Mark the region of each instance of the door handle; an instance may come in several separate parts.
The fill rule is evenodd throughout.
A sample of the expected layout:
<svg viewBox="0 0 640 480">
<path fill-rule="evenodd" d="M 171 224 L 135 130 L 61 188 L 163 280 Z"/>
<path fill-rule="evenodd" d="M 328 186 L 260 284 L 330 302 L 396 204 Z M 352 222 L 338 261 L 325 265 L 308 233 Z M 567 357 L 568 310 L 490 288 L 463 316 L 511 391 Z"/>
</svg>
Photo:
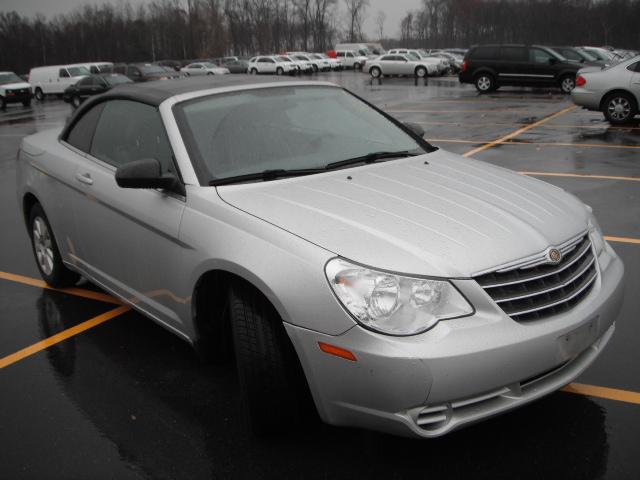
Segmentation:
<svg viewBox="0 0 640 480">
<path fill-rule="evenodd" d="M 76 174 L 76 178 L 78 181 L 87 185 L 92 185 L 93 181 L 90 174 L 89 173 L 85 173 L 83 174 Z"/>
</svg>

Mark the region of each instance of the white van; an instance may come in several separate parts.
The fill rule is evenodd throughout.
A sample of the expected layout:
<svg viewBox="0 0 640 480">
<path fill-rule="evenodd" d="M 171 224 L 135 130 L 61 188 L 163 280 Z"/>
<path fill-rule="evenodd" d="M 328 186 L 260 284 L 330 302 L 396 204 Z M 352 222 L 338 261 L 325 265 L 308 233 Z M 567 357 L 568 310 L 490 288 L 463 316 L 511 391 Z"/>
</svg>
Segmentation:
<svg viewBox="0 0 640 480">
<path fill-rule="evenodd" d="M 335 50 L 336 58 L 342 62 L 343 68 L 358 70 L 363 68 L 365 64 L 369 59 L 367 56 L 359 54 L 356 50 Z"/>
<path fill-rule="evenodd" d="M 0 72 L 0 109 L 4 110 L 7 104 L 20 102 L 25 106 L 29 106 L 31 102 L 32 93 L 30 84 L 24 81 L 13 72 L 5 71 Z"/>
<path fill-rule="evenodd" d="M 85 67 L 91 74 L 112 73 L 114 65 L 112 62 L 90 62 L 86 63 L 79 63 L 68 65 L 74 67 Z"/>
<path fill-rule="evenodd" d="M 377 55 L 372 54 L 367 45 L 363 43 L 343 43 L 335 46 L 334 51 L 353 51 L 360 56 L 368 57 L 377 56 Z"/>
<path fill-rule="evenodd" d="M 63 65 L 51 66 L 32 68 L 29 75 L 29 82 L 33 89 L 34 95 L 38 101 L 42 101 L 46 95 L 53 94 L 62 95 L 66 88 L 73 85 L 86 76 L 90 75 L 90 71 L 85 66 Z"/>
</svg>

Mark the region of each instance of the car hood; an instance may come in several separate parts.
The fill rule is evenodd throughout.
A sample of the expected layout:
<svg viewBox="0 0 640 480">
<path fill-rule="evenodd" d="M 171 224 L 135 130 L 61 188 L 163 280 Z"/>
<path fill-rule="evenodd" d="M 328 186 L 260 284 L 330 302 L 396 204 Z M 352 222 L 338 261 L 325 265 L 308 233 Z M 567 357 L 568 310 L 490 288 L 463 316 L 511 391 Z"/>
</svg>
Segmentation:
<svg viewBox="0 0 640 480">
<path fill-rule="evenodd" d="M 31 88 L 30 84 L 26 82 L 14 82 L 16 83 L 11 83 L 0 85 L 3 89 L 8 90 Z"/>
<path fill-rule="evenodd" d="M 550 184 L 497 167 L 439 150 L 431 154 L 314 175 L 266 182 L 218 187 L 218 193 L 223 201 L 350 260 L 378 268 L 398 272 L 449 277 L 467 277 L 546 250 L 549 246 L 560 244 L 587 229 L 588 215 L 586 208 L 577 198 Z"/>
</svg>

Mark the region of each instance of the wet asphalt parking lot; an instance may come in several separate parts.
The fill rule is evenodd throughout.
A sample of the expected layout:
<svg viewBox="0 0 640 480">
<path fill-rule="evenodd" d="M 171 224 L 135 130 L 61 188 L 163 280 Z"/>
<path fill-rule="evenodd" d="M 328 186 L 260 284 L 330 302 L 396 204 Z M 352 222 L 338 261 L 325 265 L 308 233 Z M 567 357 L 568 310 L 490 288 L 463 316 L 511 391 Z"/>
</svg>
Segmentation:
<svg viewBox="0 0 640 480">
<path fill-rule="evenodd" d="M 400 119 L 421 124 L 433 145 L 533 176 L 562 187 L 593 207 L 601 226 L 626 266 L 626 296 L 613 339 L 597 361 L 571 386 L 523 408 L 434 440 L 416 441 L 358 430 L 310 424 L 308 429 L 285 437 L 255 439 L 243 427 L 235 367 L 202 364 L 187 344 L 140 315 L 118 306 L 112 298 L 86 283 L 66 292 L 46 289 L 39 278 L 15 194 L 15 157 L 22 137 L 43 129 L 61 127 L 70 115 L 70 106 L 56 99 L 26 107 L 10 105 L 0 117 L 0 479 L 40 479 L 379 478 L 487 478 L 640 479 L 640 187 L 640 121 L 627 127 L 611 127 L 599 114 L 578 109 L 558 91 L 508 88 L 480 97 L 472 86 L 460 86 L 456 77 L 430 78 L 426 84 L 396 77 L 374 82 L 361 73 L 345 72 L 319 76 L 339 83 Z"/>
</svg>

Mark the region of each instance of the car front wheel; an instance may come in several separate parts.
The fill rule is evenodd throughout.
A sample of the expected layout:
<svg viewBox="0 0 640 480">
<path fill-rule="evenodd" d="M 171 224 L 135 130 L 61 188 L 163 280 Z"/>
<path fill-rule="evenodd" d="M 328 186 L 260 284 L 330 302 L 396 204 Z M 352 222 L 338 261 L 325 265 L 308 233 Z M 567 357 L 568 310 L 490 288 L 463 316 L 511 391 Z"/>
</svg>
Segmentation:
<svg viewBox="0 0 640 480">
<path fill-rule="evenodd" d="M 249 73 L 253 75 L 256 75 L 258 72 L 256 68 L 252 68 Z"/>
<path fill-rule="evenodd" d="M 415 71 L 415 73 L 416 77 L 421 78 L 423 78 L 427 76 L 427 72 L 426 68 L 422 67 L 417 67 Z"/>
<path fill-rule="evenodd" d="M 73 108 L 76 109 L 81 105 L 81 98 L 77 95 L 73 95 L 71 99 L 71 103 Z"/>
<path fill-rule="evenodd" d="M 280 317 L 271 304 L 251 286 L 241 283 L 236 283 L 229 290 L 229 310 L 235 355 L 244 410 L 249 426 L 254 433 L 261 435 L 286 431 L 300 424 L 304 407 L 309 405 L 310 398 L 303 372 L 296 354 L 283 326 Z"/>
<path fill-rule="evenodd" d="M 31 237 L 32 246 L 38 269 L 42 277 L 48 285 L 57 288 L 62 288 L 72 286 L 76 284 L 80 277 L 78 274 L 68 269 L 63 262 L 52 229 L 41 205 L 37 202 L 32 208 L 29 215 L 29 229 Z"/>
<path fill-rule="evenodd" d="M 282 67 L 278 67 L 276 71 L 276 75 L 280 76 L 283 75 L 284 71 Z"/>
<path fill-rule="evenodd" d="M 621 124 L 628 123 L 637 114 L 637 107 L 631 95 L 622 92 L 609 95 L 603 103 L 603 112 L 605 117 L 610 123 L 617 124 Z"/>
<path fill-rule="evenodd" d="M 481 93 L 487 93 L 495 89 L 495 81 L 493 77 L 489 74 L 479 74 L 476 78 L 474 82 L 477 90 Z"/>
<path fill-rule="evenodd" d="M 381 69 L 377 67 L 372 67 L 370 70 L 370 75 L 374 78 L 380 78 L 382 75 Z"/>
</svg>

